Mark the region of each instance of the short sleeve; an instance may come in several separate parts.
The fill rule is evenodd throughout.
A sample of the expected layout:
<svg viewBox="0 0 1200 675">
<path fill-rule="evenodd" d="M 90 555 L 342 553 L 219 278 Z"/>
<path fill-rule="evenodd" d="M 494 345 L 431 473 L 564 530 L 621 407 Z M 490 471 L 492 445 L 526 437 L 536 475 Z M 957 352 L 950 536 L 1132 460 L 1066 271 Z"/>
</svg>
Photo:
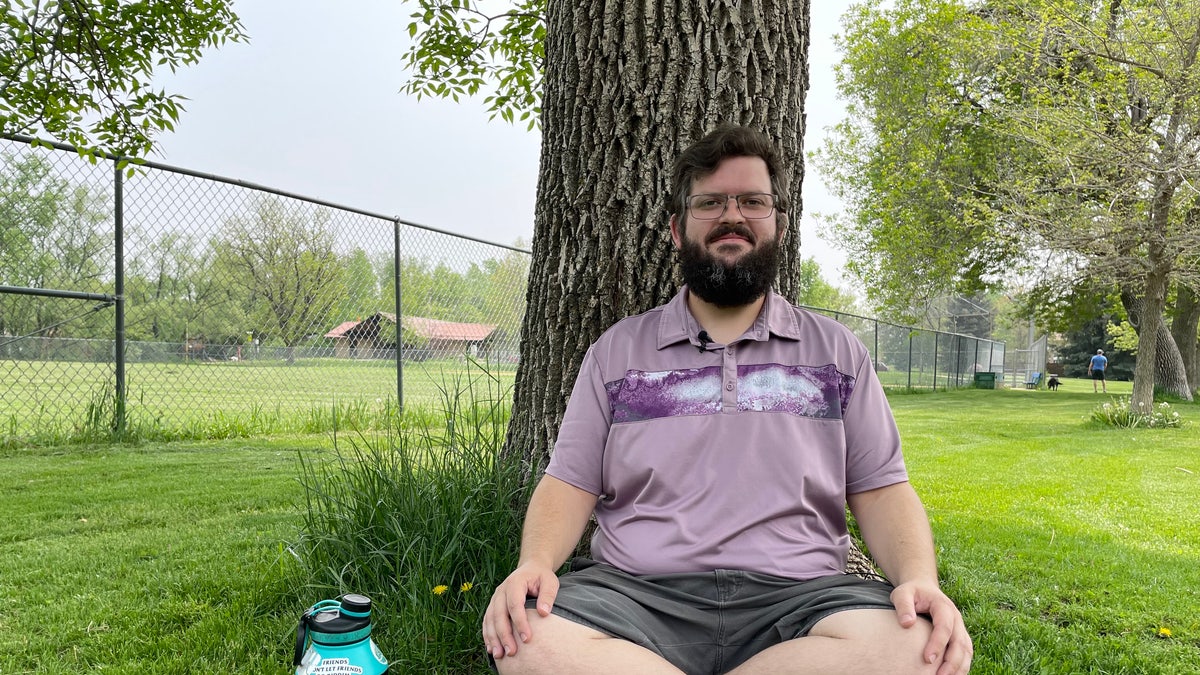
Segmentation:
<svg viewBox="0 0 1200 675">
<path fill-rule="evenodd" d="M 605 384 L 593 348 L 586 353 L 570 397 L 546 473 L 578 488 L 599 496 L 603 491 L 603 462 L 611 416 Z"/>
</svg>

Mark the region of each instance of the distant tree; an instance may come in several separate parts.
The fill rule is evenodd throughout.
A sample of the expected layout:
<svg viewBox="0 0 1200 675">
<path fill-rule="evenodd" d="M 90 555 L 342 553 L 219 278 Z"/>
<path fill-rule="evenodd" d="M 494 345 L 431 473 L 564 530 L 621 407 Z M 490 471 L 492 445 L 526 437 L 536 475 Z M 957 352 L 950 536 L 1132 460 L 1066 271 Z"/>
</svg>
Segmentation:
<svg viewBox="0 0 1200 675">
<path fill-rule="evenodd" d="M 0 133 L 45 134 L 83 149 L 94 148 L 121 155 L 140 157 L 150 153 L 157 132 L 172 130 L 182 108 L 181 97 L 150 86 L 156 70 L 165 66 L 171 70 L 198 62 L 204 49 L 247 38 L 229 0 L 155 0 L 151 2 L 100 2 L 13 0 L 4 3 L 0 26 Z"/>
<path fill-rule="evenodd" d="M 45 289 L 99 292 L 107 291 L 113 270 L 112 236 L 109 230 L 111 207 L 106 198 L 59 176 L 45 157 L 39 154 L 0 157 L 0 285 Z M 90 331 L 76 322 L 65 325 L 55 325 L 87 309 L 76 301 L 51 301 L 31 296 L 0 294 L 0 333 L 24 334 L 53 328 L 52 336 L 87 335 Z"/>
<path fill-rule="evenodd" d="M 263 197 L 256 200 L 251 214 L 232 218 L 227 221 L 215 246 L 222 266 L 234 274 L 234 283 L 243 287 L 249 296 L 249 315 L 260 328 L 255 333 L 264 334 L 287 347 L 287 363 L 295 362 L 295 348 L 312 335 L 325 332 L 334 317 L 334 308 L 346 298 L 343 271 L 335 252 L 329 212 L 321 207 L 307 212 L 306 207 L 288 206 L 277 199 Z"/>
<path fill-rule="evenodd" d="M 856 304 L 857 300 L 853 294 L 835 286 L 826 281 L 822 275 L 819 265 L 814 258 L 809 257 L 800 261 L 797 271 L 797 288 L 796 303 L 818 308 L 854 313 L 858 311 Z"/>
<path fill-rule="evenodd" d="M 385 305 L 380 293 L 379 281 L 370 258 L 362 248 L 356 248 L 348 255 L 341 258 L 340 263 L 346 290 L 346 295 L 339 309 L 339 315 L 346 318 L 363 319 L 386 307 L 390 307 L 390 302 Z"/>
<path fill-rule="evenodd" d="M 141 253 L 130 259 L 126 276 L 127 318 L 127 336 L 133 339 L 178 342 L 195 337 L 228 343 L 243 341 L 248 325 L 240 297 L 246 294 L 232 285 L 230 276 L 215 269 L 215 251 L 189 232 L 167 231 L 151 241 Z"/>
</svg>

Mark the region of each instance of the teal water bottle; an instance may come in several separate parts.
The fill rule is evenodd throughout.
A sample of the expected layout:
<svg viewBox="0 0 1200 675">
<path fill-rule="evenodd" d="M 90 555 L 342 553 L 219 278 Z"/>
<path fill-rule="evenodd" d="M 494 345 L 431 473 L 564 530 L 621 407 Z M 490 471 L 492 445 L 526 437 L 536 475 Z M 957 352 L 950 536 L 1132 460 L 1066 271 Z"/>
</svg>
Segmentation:
<svg viewBox="0 0 1200 675">
<path fill-rule="evenodd" d="M 388 662 L 371 638 L 371 600 L 366 596 L 351 593 L 341 596 L 340 600 L 324 600 L 312 606 L 302 615 L 298 629 L 294 659 L 297 675 L 382 675 L 388 671 Z"/>
</svg>

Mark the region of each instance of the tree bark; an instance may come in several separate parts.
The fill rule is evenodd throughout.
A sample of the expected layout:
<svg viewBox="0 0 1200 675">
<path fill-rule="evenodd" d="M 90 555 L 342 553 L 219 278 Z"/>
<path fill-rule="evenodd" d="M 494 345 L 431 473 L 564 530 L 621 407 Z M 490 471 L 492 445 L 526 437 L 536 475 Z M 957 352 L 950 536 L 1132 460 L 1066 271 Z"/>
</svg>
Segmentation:
<svg viewBox="0 0 1200 675">
<path fill-rule="evenodd" d="M 1194 393 L 1200 391 L 1200 353 L 1197 334 L 1200 327 L 1200 299 L 1193 289 L 1181 283 L 1177 288 L 1176 300 L 1171 325 L 1171 334 L 1180 353 L 1186 375 L 1188 390 Z"/>
<path fill-rule="evenodd" d="M 784 166 L 791 167 L 789 222 L 777 290 L 794 298 L 799 255 L 800 188 L 803 176 L 804 99 L 808 86 L 809 4 L 807 0 L 768 0 L 761 2 L 690 0 L 618 3 L 593 0 L 548 0 L 542 122 L 542 151 L 530 274 L 512 416 L 505 449 L 506 457 L 524 462 L 527 478 L 536 479 L 549 456 L 579 365 L 589 345 L 615 321 L 665 302 L 678 289 L 669 234 L 667 197 L 673 160 L 684 147 L 722 122 L 754 125 L 779 145 Z"/>
</svg>

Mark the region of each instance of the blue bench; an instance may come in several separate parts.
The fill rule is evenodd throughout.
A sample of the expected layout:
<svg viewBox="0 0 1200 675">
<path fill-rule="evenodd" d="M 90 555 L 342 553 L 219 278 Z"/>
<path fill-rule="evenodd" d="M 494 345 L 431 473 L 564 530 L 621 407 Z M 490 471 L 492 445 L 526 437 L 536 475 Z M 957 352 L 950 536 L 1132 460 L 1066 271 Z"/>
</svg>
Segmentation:
<svg viewBox="0 0 1200 675">
<path fill-rule="evenodd" d="M 1025 389 L 1036 389 L 1040 383 L 1042 376 L 1042 372 L 1035 372 L 1030 375 L 1029 379 L 1025 383 Z"/>
</svg>

